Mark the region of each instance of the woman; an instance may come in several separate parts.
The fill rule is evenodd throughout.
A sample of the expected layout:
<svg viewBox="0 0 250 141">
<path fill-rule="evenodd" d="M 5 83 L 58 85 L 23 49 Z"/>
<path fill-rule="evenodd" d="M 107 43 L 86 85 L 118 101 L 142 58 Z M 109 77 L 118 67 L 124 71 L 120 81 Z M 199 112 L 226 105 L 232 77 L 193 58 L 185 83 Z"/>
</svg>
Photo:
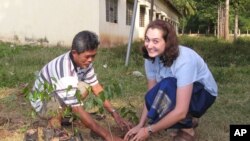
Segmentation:
<svg viewBox="0 0 250 141">
<path fill-rule="evenodd" d="M 194 128 L 199 124 L 192 119 L 196 118 L 200 118 L 215 101 L 217 94 L 217 85 L 207 65 L 204 61 L 196 52 L 189 48 L 178 45 L 177 37 L 174 28 L 168 22 L 160 20 L 155 20 L 149 24 L 146 30 L 143 50 L 145 61 L 145 71 L 147 76 L 148 86 L 148 91 L 145 96 L 145 102 L 142 114 L 138 125 L 128 131 L 124 138 L 126 140 L 138 141 L 147 139 L 151 133 L 154 133 L 164 129 L 173 128 L 178 129 L 174 137 L 174 141 L 191 141 L 195 139 L 195 135 Z M 149 125 L 145 125 L 147 120 Z"/>
</svg>

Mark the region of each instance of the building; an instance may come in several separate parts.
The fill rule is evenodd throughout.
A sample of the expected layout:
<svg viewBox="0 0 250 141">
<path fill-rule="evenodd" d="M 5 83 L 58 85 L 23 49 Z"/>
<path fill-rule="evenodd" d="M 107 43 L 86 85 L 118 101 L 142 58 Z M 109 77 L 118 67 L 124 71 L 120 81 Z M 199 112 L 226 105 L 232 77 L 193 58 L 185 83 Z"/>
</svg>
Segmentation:
<svg viewBox="0 0 250 141">
<path fill-rule="evenodd" d="M 80 31 L 85 30 L 89 30 L 94 32 L 99 35 L 102 46 L 110 46 L 118 44 L 127 44 L 129 36 L 133 11 L 134 0 L 59 0 L 1 0 L 0 5 L 0 40 L 25 44 L 35 44 L 67 46 L 70 46 L 74 35 Z M 151 8 L 150 0 L 138 0 L 133 40 L 137 40 L 142 39 L 144 35 L 144 30 L 149 22 L 149 12 Z M 162 19 L 170 22 L 175 26 L 177 30 L 180 14 L 172 4 L 167 0 L 154 0 L 154 19 Z"/>
</svg>

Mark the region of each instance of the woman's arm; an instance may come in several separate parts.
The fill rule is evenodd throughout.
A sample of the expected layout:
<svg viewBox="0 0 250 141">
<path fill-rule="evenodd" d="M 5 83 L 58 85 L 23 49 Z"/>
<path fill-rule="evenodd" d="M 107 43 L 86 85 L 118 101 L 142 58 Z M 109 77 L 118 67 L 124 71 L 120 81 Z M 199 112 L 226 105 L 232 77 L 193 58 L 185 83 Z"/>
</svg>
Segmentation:
<svg viewBox="0 0 250 141">
<path fill-rule="evenodd" d="M 145 104 L 144 102 L 143 111 L 141 115 L 140 121 L 138 125 L 142 127 L 143 127 L 146 121 L 147 117 L 148 110 L 147 109 Z M 148 80 L 147 83 L 148 81 L 147 86 L 148 90 L 152 89 L 156 84 L 157 83 L 156 80 Z"/>
<path fill-rule="evenodd" d="M 124 138 L 125 141 L 127 141 L 133 138 L 134 138 L 135 135 L 142 129 L 143 129 L 144 126 L 147 119 L 147 115 L 148 111 L 146 107 L 145 102 L 143 105 L 143 109 L 140 119 L 139 123 L 137 125 L 127 132 Z M 147 84 L 148 90 L 152 89 L 156 84 L 157 83 L 156 80 L 150 80 L 146 81 L 148 82 Z"/>
<path fill-rule="evenodd" d="M 157 83 L 156 80 L 148 80 L 147 82 L 147 86 L 148 90 L 152 89 L 156 84 Z"/>
</svg>

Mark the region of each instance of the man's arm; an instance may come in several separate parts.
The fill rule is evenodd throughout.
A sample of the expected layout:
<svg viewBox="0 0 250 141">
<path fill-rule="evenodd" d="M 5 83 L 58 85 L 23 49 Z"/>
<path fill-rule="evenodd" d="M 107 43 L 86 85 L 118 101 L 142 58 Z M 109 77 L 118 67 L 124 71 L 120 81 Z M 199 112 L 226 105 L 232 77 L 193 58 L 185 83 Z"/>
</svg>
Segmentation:
<svg viewBox="0 0 250 141">
<path fill-rule="evenodd" d="M 132 124 L 124 120 L 115 110 L 111 104 L 109 100 L 105 100 L 103 104 L 104 108 L 110 113 L 111 113 L 112 117 L 114 118 L 116 122 L 120 127 L 123 131 L 124 127 L 128 129 L 130 129 L 132 126 Z M 98 96 L 103 90 L 103 88 L 99 83 L 97 84 L 93 86 L 92 85 L 92 90 L 95 95 Z"/>
<path fill-rule="evenodd" d="M 93 86 L 92 85 L 92 90 L 95 95 L 98 96 L 103 90 L 103 88 L 99 83 L 97 84 Z M 110 100 L 105 100 L 103 105 L 106 110 L 110 113 L 114 113 L 114 110 L 116 109 L 114 109 L 109 101 Z"/>
<path fill-rule="evenodd" d="M 107 136 L 109 134 L 104 130 L 106 129 L 104 129 L 97 124 L 92 118 L 90 114 L 84 110 L 81 106 L 74 106 L 73 108 L 72 106 L 72 111 L 78 116 L 83 124 L 98 134 L 103 137 Z"/>
<path fill-rule="evenodd" d="M 111 133 L 109 132 L 104 128 L 98 124 L 92 119 L 91 115 L 87 112 L 80 106 L 74 106 L 73 108 L 72 106 L 72 111 L 79 117 L 81 121 L 85 126 L 93 131 L 103 138 L 107 141 L 117 140 L 118 141 L 122 140 L 122 139 L 115 136 L 116 135 L 111 135 Z"/>
</svg>

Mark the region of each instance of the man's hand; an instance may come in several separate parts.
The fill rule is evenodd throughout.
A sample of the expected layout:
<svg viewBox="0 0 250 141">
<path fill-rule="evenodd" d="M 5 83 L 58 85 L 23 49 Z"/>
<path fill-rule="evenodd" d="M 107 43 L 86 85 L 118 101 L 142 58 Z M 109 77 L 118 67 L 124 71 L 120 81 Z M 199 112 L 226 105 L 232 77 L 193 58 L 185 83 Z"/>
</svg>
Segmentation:
<svg viewBox="0 0 250 141">
<path fill-rule="evenodd" d="M 133 124 L 125 120 L 116 112 L 112 112 L 112 115 L 114 119 L 118 125 L 121 129 L 122 131 L 127 130 L 127 131 L 131 129 L 133 125 L 131 125 Z"/>
</svg>

